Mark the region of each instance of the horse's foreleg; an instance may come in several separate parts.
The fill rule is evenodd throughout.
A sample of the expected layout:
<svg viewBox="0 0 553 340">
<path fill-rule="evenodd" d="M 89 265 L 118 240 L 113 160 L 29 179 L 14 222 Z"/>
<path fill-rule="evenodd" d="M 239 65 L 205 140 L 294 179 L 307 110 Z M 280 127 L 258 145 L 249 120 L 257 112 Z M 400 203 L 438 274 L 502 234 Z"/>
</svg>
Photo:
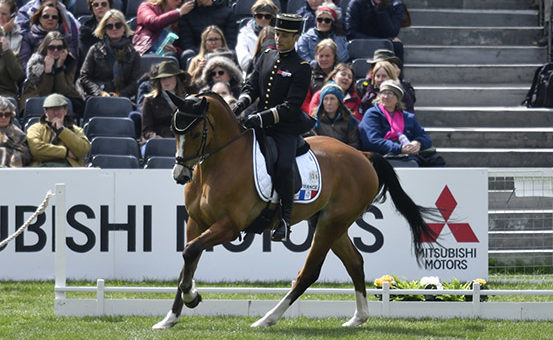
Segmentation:
<svg viewBox="0 0 553 340">
<path fill-rule="evenodd" d="M 319 230 L 316 230 L 311 248 L 304 265 L 291 289 L 281 301 L 272 309 L 268 312 L 260 319 L 253 323 L 250 327 L 268 327 L 276 324 L 289 307 L 304 293 L 306 289 L 318 279 L 322 265 L 331 245 L 334 240 L 327 237 L 321 238 Z"/>
<path fill-rule="evenodd" d="M 356 310 L 352 318 L 341 325 L 345 327 L 357 326 L 366 322 L 369 316 L 368 311 L 368 304 L 366 294 L 365 278 L 363 268 L 363 258 L 346 233 L 344 233 L 334 244 L 331 249 L 343 263 L 354 284 L 356 301 Z"/>
</svg>

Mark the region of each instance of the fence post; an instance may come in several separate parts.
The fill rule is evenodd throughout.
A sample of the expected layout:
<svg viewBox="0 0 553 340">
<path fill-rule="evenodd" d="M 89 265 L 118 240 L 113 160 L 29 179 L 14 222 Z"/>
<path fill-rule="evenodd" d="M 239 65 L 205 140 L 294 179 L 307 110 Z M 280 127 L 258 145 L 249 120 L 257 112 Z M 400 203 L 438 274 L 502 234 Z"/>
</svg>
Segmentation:
<svg viewBox="0 0 553 340">
<path fill-rule="evenodd" d="M 61 183 L 56 183 L 55 214 L 55 288 L 66 288 L 66 257 L 65 240 L 66 236 L 65 219 L 65 184 Z M 63 291 L 61 292 L 55 291 L 55 299 L 65 299 L 67 294 Z"/>
<path fill-rule="evenodd" d="M 97 315 L 101 316 L 104 315 L 105 294 L 105 281 L 102 279 L 98 279 L 97 282 Z"/>
<path fill-rule="evenodd" d="M 382 304 L 383 302 L 382 310 L 383 316 L 388 317 L 390 316 L 390 284 L 388 281 L 384 281 L 382 285 Z"/>
<path fill-rule="evenodd" d="M 480 296 L 480 283 L 476 282 L 473 282 L 472 305 L 473 303 L 473 317 L 476 318 L 480 317 L 481 307 Z"/>
</svg>

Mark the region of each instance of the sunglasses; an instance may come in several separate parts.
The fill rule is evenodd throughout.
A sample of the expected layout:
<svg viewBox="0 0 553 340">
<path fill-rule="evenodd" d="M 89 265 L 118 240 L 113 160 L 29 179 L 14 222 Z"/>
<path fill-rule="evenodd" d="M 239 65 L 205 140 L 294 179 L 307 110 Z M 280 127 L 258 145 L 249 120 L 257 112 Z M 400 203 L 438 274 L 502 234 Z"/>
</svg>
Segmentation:
<svg viewBox="0 0 553 340">
<path fill-rule="evenodd" d="M 323 22 L 327 24 L 330 24 L 333 20 L 329 18 L 323 18 L 319 17 L 316 19 L 318 23 L 323 23 Z"/>
<path fill-rule="evenodd" d="M 94 2 L 96 3 L 92 3 L 92 7 L 96 8 L 101 7 L 106 7 L 108 6 L 108 2 Z"/>
<path fill-rule="evenodd" d="M 217 76 L 215 75 L 221 76 L 225 74 L 225 71 L 223 70 L 218 70 L 220 71 L 215 71 L 211 72 L 210 76 L 211 74 L 211 77 Z"/>
<path fill-rule="evenodd" d="M 50 45 L 46 48 L 50 51 L 60 51 L 64 49 L 64 46 L 62 45 Z"/>
<path fill-rule="evenodd" d="M 122 28 L 123 26 L 124 25 L 120 22 L 113 24 L 110 23 L 105 25 L 105 28 L 109 30 L 118 29 Z"/>
<path fill-rule="evenodd" d="M 255 14 L 255 18 L 259 19 L 260 20 L 264 18 L 267 20 L 272 20 L 273 16 L 270 14 Z"/>
<path fill-rule="evenodd" d="M 0 118 L 8 118 L 12 116 L 12 113 L 10 112 L 0 112 Z"/>
<path fill-rule="evenodd" d="M 57 15 L 53 15 L 45 14 L 40 17 L 46 20 L 52 19 L 53 20 L 58 20 L 59 16 Z"/>
<path fill-rule="evenodd" d="M 221 40 L 221 38 L 210 38 L 205 41 L 212 43 L 217 42 Z"/>
</svg>

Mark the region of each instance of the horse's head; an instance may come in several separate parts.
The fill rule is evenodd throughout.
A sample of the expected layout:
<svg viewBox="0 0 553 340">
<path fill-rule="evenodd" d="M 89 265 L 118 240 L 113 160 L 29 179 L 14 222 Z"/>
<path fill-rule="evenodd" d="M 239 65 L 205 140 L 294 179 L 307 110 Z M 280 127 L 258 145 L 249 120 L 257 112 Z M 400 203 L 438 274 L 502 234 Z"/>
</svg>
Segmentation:
<svg viewBox="0 0 553 340">
<path fill-rule="evenodd" d="M 166 92 L 177 107 L 172 119 L 171 127 L 176 139 L 176 162 L 172 172 L 173 177 L 178 184 L 184 184 L 190 181 L 192 178 L 194 166 L 198 163 L 203 160 L 205 147 L 208 143 L 208 133 L 207 135 L 208 124 L 213 125 L 207 116 L 209 104 L 205 97 L 201 98 L 194 96 L 188 96 L 184 100 L 168 92 Z"/>
</svg>

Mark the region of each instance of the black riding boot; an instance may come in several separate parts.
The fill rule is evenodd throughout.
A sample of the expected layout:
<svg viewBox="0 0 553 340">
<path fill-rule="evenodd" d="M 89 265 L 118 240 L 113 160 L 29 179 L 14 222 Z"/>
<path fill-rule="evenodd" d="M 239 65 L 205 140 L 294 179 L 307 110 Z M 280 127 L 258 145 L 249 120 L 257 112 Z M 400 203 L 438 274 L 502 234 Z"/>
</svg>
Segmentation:
<svg viewBox="0 0 553 340">
<path fill-rule="evenodd" d="M 291 212 L 292 210 L 294 190 L 293 176 L 286 176 L 283 180 L 277 191 L 279 195 L 280 200 L 281 214 L 281 220 L 277 228 L 273 231 L 271 239 L 274 241 L 283 241 L 281 242 L 289 241 Z"/>
</svg>

